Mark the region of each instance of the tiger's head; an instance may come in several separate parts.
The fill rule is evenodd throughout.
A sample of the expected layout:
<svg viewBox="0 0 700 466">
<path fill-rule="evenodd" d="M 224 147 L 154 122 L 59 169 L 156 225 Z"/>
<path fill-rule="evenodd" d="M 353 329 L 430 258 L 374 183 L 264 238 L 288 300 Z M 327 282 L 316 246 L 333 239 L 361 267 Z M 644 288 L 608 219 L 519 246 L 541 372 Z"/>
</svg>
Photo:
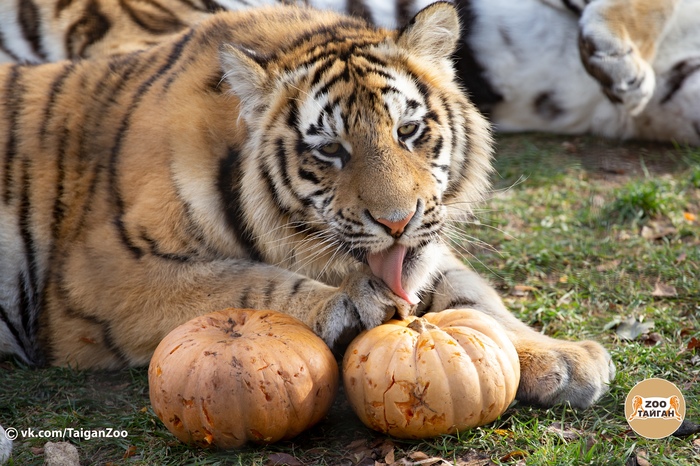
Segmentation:
<svg viewBox="0 0 700 466">
<path fill-rule="evenodd" d="M 444 246 L 444 223 L 468 216 L 489 186 L 491 142 L 488 124 L 456 83 L 451 57 L 460 35 L 458 14 L 452 5 L 441 1 L 422 10 L 400 32 L 372 28 L 360 20 L 328 13 L 308 15 L 301 30 L 263 31 L 270 36 L 250 39 L 248 43 L 224 46 L 220 54 L 226 81 L 239 101 L 240 116 L 248 130 L 241 182 L 242 217 L 263 260 L 333 283 L 358 262 L 366 265 L 399 296 L 414 304 L 435 271 L 437 250 Z M 263 49 L 263 40 L 275 45 Z M 296 13 L 303 18 L 305 9 Z"/>
</svg>

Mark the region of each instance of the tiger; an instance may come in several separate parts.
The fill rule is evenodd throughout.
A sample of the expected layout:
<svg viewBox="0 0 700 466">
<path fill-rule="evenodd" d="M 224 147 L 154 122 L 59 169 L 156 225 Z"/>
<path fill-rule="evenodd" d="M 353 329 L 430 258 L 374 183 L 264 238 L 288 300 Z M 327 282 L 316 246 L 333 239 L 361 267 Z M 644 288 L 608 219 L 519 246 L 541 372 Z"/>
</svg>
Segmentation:
<svg viewBox="0 0 700 466">
<path fill-rule="evenodd" d="M 142 50 L 107 57 L 33 65 L 5 64 L 0 69 L 0 146 L 4 151 L 0 168 L 0 348 L 27 364 L 107 369 L 147 365 L 159 341 L 175 327 L 199 315 L 229 307 L 278 310 L 298 318 L 338 352 L 361 330 L 374 327 L 394 317 L 468 307 L 496 318 L 516 348 L 521 362 L 520 401 L 543 406 L 569 402 L 574 407 L 588 407 L 604 394 L 616 371 L 609 352 L 597 342 L 557 340 L 537 332 L 508 312 L 497 292 L 451 249 L 446 230 L 449 224 L 470 219 L 489 190 L 494 145 L 489 125 L 458 83 L 451 58 L 460 37 L 459 11 L 449 2 L 436 2 L 417 13 L 402 29 L 381 29 L 359 18 L 297 6 L 280 6 L 216 13 L 168 40 Z"/>
<path fill-rule="evenodd" d="M 455 0 L 462 22 L 460 41 L 454 56 L 459 78 L 477 107 L 488 116 L 498 133 L 533 131 L 561 134 L 592 134 L 615 139 L 644 139 L 700 146 L 700 0 Z M 221 10 L 237 10 L 293 0 L 24 0 L 0 4 L 0 60 L 33 63 L 120 53 L 146 48 Z M 360 17 L 382 27 L 399 27 L 434 0 L 295 0 L 322 9 L 331 9 Z"/>
</svg>

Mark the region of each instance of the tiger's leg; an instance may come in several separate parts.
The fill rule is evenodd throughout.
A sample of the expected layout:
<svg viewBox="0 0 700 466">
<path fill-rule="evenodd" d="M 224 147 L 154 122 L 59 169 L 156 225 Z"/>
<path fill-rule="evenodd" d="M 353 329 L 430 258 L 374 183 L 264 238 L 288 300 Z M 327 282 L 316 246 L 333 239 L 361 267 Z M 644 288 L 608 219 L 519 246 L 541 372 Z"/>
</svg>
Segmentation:
<svg viewBox="0 0 700 466">
<path fill-rule="evenodd" d="M 165 264 L 162 258 L 142 258 L 137 261 L 112 263 L 109 268 L 91 268 L 91 264 L 102 262 L 95 257 L 81 257 L 66 265 L 60 278 L 55 278 L 49 285 L 51 306 L 44 331 L 49 339 L 53 364 L 76 366 L 80 368 L 107 368 L 148 364 L 155 347 L 165 335 L 177 326 L 199 315 L 229 307 L 277 310 L 294 316 L 311 327 L 330 346 L 345 344 L 363 328 L 376 326 L 392 317 L 395 312 L 408 313 L 409 304 L 396 296 L 377 278 L 361 271 L 351 272 L 337 288 L 274 266 L 245 260 L 226 260 L 185 263 L 175 261 Z"/>
<path fill-rule="evenodd" d="M 597 0 L 589 3 L 583 11 L 579 23 L 579 48 L 583 64 L 589 74 L 599 81 L 603 91 L 611 101 L 622 105 L 633 115 L 639 114 L 645 107 L 652 96 L 656 84 L 655 75 L 651 65 L 656 53 L 657 48 L 681 0 Z"/>
<path fill-rule="evenodd" d="M 428 311 L 439 311 L 450 308 L 471 308 L 479 310 L 493 317 L 503 325 L 518 353 L 521 366 L 521 379 L 516 398 L 522 402 L 542 406 L 549 406 L 566 402 L 577 408 L 584 408 L 591 405 L 605 392 L 615 373 L 615 368 L 607 351 L 598 343 L 591 341 L 574 342 L 554 339 L 539 333 L 520 321 L 506 309 L 496 291 L 474 272 L 468 269 L 457 259 L 449 255 L 441 266 L 441 274 L 435 284 L 432 296 L 423 300 Z"/>
</svg>

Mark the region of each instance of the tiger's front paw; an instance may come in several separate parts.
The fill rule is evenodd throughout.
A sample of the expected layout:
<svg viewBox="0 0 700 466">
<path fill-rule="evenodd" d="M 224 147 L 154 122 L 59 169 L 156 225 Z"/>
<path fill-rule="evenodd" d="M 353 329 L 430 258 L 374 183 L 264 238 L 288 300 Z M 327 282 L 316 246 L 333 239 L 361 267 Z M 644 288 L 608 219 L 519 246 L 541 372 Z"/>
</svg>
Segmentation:
<svg viewBox="0 0 700 466">
<path fill-rule="evenodd" d="M 637 46 L 623 35 L 616 33 L 608 27 L 606 20 L 594 17 L 593 7 L 585 11 L 581 24 L 579 39 L 579 49 L 582 62 L 588 73 L 598 81 L 603 91 L 611 102 L 624 106 L 630 115 L 637 115 L 642 112 L 653 95 L 656 83 L 655 74 L 651 66 L 642 56 Z"/>
<path fill-rule="evenodd" d="M 595 402 L 607 391 L 609 383 L 615 377 L 615 367 L 608 352 L 599 344 L 592 341 L 572 342 L 550 339 L 544 341 L 538 339 L 530 341 L 516 343 L 521 366 L 521 379 L 516 398 L 525 403 L 546 407 L 568 402 L 575 408 L 586 408 Z"/>
<path fill-rule="evenodd" d="M 407 316 L 413 311 L 410 304 L 396 295 L 378 278 L 368 273 L 357 271 L 347 276 L 339 288 L 337 293 L 333 294 L 325 303 L 313 326 L 315 330 L 331 348 L 341 346 L 347 343 L 361 330 L 375 327 L 389 320 L 397 314 L 401 316 Z"/>
</svg>

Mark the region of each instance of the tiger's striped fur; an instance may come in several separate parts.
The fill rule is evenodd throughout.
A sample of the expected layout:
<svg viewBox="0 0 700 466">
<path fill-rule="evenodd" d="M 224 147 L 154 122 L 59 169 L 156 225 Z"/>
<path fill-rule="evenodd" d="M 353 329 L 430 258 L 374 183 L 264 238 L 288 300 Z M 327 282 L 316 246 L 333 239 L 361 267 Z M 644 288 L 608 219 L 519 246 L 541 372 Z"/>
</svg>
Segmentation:
<svg viewBox="0 0 700 466">
<path fill-rule="evenodd" d="M 461 40 L 456 55 L 458 74 L 474 103 L 490 117 L 498 131 L 532 130 L 559 133 L 593 133 L 609 137 L 652 139 L 700 145 L 700 29 L 700 0 L 489 0 L 455 0 L 463 23 Z M 434 0 L 138 0 L 17 0 L 0 4 L 0 60 L 37 63 L 67 58 L 92 57 L 146 48 L 222 9 L 236 10 L 281 2 L 297 2 L 348 13 L 386 27 L 400 26 Z"/>
<path fill-rule="evenodd" d="M 0 350 L 16 354 L 28 363 L 110 368 L 146 364 L 159 340 L 177 325 L 199 314 L 230 306 L 278 309 L 300 318 L 331 345 L 340 346 L 361 329 L 377 325 L 394 315 L 470 306 L 500 320 L 522 358 L 520 400 L 547 405 L 565 401 L 587 407 L 603 393 L 615 371 L 608 354 L 598 343 L 553 340 L 527 327 L 506 310 L 496 292 L 452 254 L 445 238 L 445 223 L 468 215 L 488 188 L 491 148 L 488 124 L 457 85 L 450 58 L 460 34 L 456 9 L 448 3 L 437 3 L 421 11 L 401 32 L 376 29 L 359 19 L 294 7 L 219 13 L 149 49 L 106 58 L 39 65 L 6 65 L 0 68 L 0 219 Z"/>
</svg>

